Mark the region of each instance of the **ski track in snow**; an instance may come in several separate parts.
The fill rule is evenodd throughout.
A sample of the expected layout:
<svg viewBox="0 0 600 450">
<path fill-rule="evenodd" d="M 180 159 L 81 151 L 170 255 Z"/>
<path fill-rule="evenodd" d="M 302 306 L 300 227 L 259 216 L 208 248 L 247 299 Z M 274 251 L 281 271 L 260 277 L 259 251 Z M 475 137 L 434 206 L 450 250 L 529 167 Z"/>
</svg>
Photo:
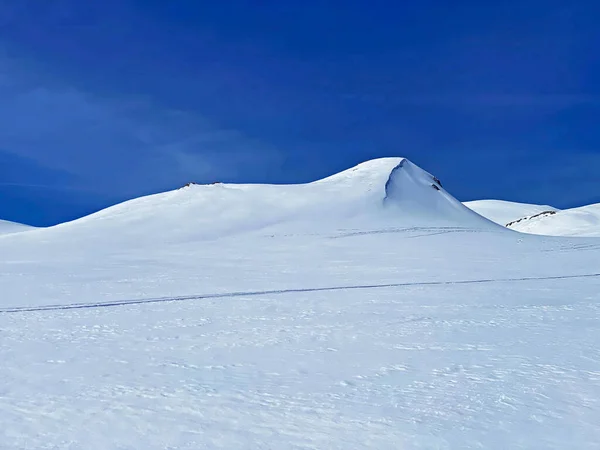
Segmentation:
<svg viewBox="0 0 600 450">
<path fill-rule="evenodd" d="M 416 286 L 378 290 L 299 293 L 290 298 L 276 295 L 209 299 L 205 302 L 150 304 L 142 310 L 130 304 L 118 309 L 45 311 L 1 316 L 3 380 L 20 380 L 0 386 L 0 448 L 84 448 L 88 449 L 309 448 L 447 449 L 454 448 L 594 448 L 600 437 L 597 424 L 600 394 L 600 352 L 597 342 L 600 290 L 598 278 L 587 279 L 588 295 L 583 295 L 577 279 L 505 283 L 500 290 L 490 290 L 487 284 Z"/>
<path fill-rule="evenodd" d="M 295 289 L 284 289 L 255 291 L 220 293 L 187 295 L 189 296 L 149 298 L 109 301 L 94 303 L 79 303 L 24 307 L 14 307 L 0 308 L 0 313 L 18 313 L 27 312 L 98 308 L 153 303 L 186 301 L 208 299 L 239 297 L 250 297 L 266 295 L 280 295 L 284 294 L 354 290 L 375 289 L 398 287 L 431 286 L 474 284 L 520 282 L 527 281 L 540 281 L 578 279 L 600 277 L 600 273 L 586 274 L 534 277 L 466 280 L 442 281 L 392 283 L 382 284 L 322 287 Z"/>
</svg>

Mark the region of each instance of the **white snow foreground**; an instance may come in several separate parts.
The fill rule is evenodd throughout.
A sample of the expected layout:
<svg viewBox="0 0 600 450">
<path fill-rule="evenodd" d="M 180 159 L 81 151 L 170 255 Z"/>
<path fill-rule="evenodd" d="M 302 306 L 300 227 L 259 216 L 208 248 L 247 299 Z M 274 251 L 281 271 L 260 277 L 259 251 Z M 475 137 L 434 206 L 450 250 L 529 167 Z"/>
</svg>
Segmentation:
<svg viewBox="0 0 600 450">
<path fill-rule="evenodd" d="M 248 448 L 533 449 L 596 448 L 600 438 L 600 239 L 546 237 L 515 233 L 480 217 L 451 197 L 432 176 L 402 158 L 372 161 L 315 183 L 295 186 L 226 185 L 196 186 L 134 200 L 67 224 L 0 237 L 0 448 L 155 449 Z"/>
</svg>

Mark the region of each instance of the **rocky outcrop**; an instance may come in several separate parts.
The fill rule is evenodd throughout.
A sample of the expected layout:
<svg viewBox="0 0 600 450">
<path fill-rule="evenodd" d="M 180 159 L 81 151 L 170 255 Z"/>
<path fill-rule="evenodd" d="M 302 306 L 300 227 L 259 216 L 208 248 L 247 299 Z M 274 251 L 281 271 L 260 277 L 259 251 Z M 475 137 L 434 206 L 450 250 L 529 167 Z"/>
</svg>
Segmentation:
<svg viewBox="0 0 600 450">
<path fill-rule="evenodd" d="M 514 221 L 510 222 L 505 225 L 508 229 L 509 228 L 513 225 L 521 222 L 524 221 L 533 219 L 552 215 L 556 214 L 556 211 L 549 210 L 533 215 L 524 217 Z"/>
</svg>

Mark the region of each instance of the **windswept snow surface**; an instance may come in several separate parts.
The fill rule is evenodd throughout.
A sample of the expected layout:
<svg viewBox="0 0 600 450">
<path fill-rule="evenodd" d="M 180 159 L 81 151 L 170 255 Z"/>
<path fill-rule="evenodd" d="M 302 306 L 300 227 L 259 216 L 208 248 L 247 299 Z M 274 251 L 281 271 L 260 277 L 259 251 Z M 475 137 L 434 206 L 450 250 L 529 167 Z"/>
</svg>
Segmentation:
<svg viewBox="0 0 600 450">
<path fill-rule="evenodd" d="M 0 448 L 175 449 L 230 448 L 525 449 L 598 448 L 600 433 L 600 239 L 544 237 L 512 232 L 476 215 L 443 190 L 432 188 L 432 177 L 405 159 L 374 160 L 316 183 L 294 186 L 229 185 L 194 186 L 127 202 L 91 216 L 56 227 L 0 237 Z"/>
<path fill-rule="evenodd" d="M 546 205 L 539 205 L 497 200 L 478 200 L 474 201 L 464 202 L 464 205 L 481 215 L 500 225 L 505 226 L 509 223 L 525 217 L 531 216 L 548 211 L 557 211 L 556 208 Z"/>
<path fill-rule="evenodd" d="M 0 220 L 0 235 L 10 234 L 17 233 L 25 231 L 33 230 L 35 228 L 30 226 L 10 221 Z"/>
</svg>

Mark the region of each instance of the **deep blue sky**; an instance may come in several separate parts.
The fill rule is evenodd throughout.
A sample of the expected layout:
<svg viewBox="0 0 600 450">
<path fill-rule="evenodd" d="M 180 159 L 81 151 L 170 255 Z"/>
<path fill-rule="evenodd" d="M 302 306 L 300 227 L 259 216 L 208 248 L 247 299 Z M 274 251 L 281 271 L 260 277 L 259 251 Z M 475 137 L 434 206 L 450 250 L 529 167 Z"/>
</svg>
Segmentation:
<svg viewBox="0 0 600 450">
<path fill-rule="evenodd" d="M 164 1 L 0 0 L 0 218 L 45 225 L 70 219 L 124 199 L 177 187 L 189 181 L 298 182 L 313 180 L 379 156 L 405 156 L 437 176 L 459 199 L 494 198 L 542 203 L 565 207 L 600 201 L 600 6 L 597 1 L 510 0 L 493 2 L 434 0 L 404 1 Z"/>
</svg>

